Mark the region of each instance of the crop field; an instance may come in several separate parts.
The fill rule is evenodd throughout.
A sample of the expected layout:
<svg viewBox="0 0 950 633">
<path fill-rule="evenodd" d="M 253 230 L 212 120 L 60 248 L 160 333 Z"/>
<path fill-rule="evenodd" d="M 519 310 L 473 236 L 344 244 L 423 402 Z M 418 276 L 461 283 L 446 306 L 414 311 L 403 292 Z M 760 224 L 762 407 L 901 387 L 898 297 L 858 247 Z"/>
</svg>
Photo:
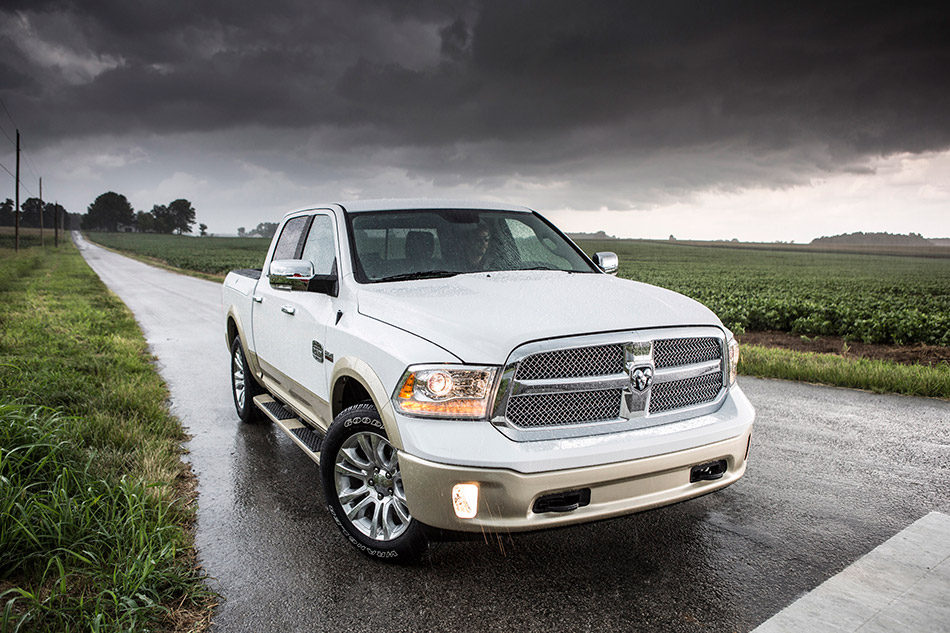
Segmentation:
<svg viewBox="0 0 950 633">
<path fill-rule="evenodd" d="M 620 276 L 668 288 L 699 300 L 712 309 L 735 332 L 773 330 L 805 335 L 832 335 L 870 343 L 950 345 L 950 259 L 917 257 L 803 252 L 779 248 L 772 250 L 677 245 L 661 242 L 633 240 L 585 241 L 577 242 L 588 253 L 605 250 L 614 251 L 620 256 Z M 89 238 L 101 244 L 166 261 L 171 266 L 213 274 L 223 274 L 234 268 L 260 268 L 270 240 L 258 238 L 200 238 L 163 235 L 91 233 Z"/>
<path fill-rule="evenodd" d="M 39 246 L 41 242 L 52 246 L 54 242 L 54 235 L 53 230 L 48 228 L 43 231 L 42 238 L 39 229 L 35 228 L 31 228 L 21 227 L 19 245 L 21 249 Z M 15 242 L 15 231 L 14 227 L 2 226 L 0 229 L 0 248 L 9 248 L 13 250 Z M 61 241 L 64 239 L 62 231 L 58 236 Z"/>
<path fill-rule="evenodd" d="M 241 238 L 197 237 L 160 234 L 116 233 L 91 232 L 86 234 L 88 239 L 104 246 L 118 250 L 128 251 L 143 256 L 158 259 L 174 267 L 215 275 L 223 275 L 234 268 L 260 268 L 271 240 L 260 238 Z"/>
<path fill-rule="evenodd" d="M 711 308 L 734 332 L 774 330 L 806 335 L 836 335 L 852 340 L 875 343 L 950 345 L 950 260 L 928 258 L 689 246 L 637 240 L 579 241 L 586 252 L 616 251 L 620 258 L 620 276 L 668 288 L 694 298 Z"/>
</svg>

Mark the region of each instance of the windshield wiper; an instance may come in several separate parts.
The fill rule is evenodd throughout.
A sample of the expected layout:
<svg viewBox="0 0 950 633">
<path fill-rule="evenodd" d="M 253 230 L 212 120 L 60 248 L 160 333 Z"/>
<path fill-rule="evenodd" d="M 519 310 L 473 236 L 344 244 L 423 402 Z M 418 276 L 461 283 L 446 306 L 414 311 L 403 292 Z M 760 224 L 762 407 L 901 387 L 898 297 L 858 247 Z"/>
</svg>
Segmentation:
<svg viewBox="0 0 950 633">
<path fill-rule="evenodd" d="M 457 271 L 435 270 L 429 271 L 419 271 L 389 276 L 376 280 L 378 282 L 386 282 L 423 279 L 444 278 L 452 277 L 461 274 Z"/>
</svg>

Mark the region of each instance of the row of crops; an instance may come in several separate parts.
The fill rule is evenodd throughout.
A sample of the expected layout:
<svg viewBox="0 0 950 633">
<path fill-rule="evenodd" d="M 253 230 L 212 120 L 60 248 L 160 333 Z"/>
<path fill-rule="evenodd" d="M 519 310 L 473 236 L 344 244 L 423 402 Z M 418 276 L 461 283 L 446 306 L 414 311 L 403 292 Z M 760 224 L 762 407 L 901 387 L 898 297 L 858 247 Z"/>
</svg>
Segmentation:
<svg viewBox="0 0 950 633">
<path fill-rule="evenodd" d="M 613 250 L 621 257 L 620 276 L 665 287 L 695 298 L 711 308 L 729 328 L 737 332 L 775 330 L 806 335 L 835 335 L 870 343 L 950 345 L 950 259 L 799 252 L 691 246 L 627 240 L 580 243 L 586 251 Z"/>
<path fill-rule="evenodd" d="M 950 345 L 950 259 L 798 252 L 693 246 L 631 240 L 580 241 L 587 253 L 605 250 L 616 251 L 621 258 L 620 276 L 679 291 L 708 305 L 734 332 L 776 330 L 806 335 L 835 335 L 871 343 Z M 167 235 L 94 233 L 89 237 L 100 244 L 164 260 L 172 266 L 213 274 L 222 274 L 233 268 L 260 268 L 270 240 L 255 238 L 198 238 Z"/>
<path fill-rule="evenodd" d="M 159 259 L 174 267 L 215 275 L 223 275 L 233 268 L 260 268 L 264 259 L 271 240 L 260 238 L 232 238 L 183 236 L 163 234 L 109 233 L 91 232 L 86 235 L 92 241 L 111 248 L 128 251 L 144 256 Z"/>
</svg>

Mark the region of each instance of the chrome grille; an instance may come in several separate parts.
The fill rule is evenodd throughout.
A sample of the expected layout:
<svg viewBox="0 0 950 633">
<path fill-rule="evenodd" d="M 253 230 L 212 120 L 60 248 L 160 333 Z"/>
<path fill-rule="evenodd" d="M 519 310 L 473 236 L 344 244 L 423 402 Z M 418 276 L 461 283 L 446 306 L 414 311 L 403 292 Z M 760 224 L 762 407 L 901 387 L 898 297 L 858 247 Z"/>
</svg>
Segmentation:
<svg viewBox="0 0 950 633">
<path fill-rule="evenodd" d="M 653 348 L 654 362 L 657 369 L 669 367 L 673 367 L 722 359 L 722 351 L 720 339 L 711 337 L 698 338 L 662 339 L 654 341 Z"/>
<path fill-rule="evenodd" d="M 499 395 L 492 413 L 492 422 L 508 437 L 517 441 L 542 440 L 563 437 L 575 437 L 661 425 L 713 412 L 723 393 L 723 340 L 711 327 L 698 326 L 673 330 L 644 330 L 628 333 L 600 334 L 552 341 L 551 345 L 575 345 L 553 349 L 537 341 L 514 351 L 503 373 L 504 392 Z M 637 391 L 629 374 L 636 369 L 654 369 L 652 386 Z"/>
<path fill-rule="evenodd" d="M 523 428 L 537 428 L 610 420 L 619 418 L 622 393 L 621 389 L 602 390 L 530 395 L 524 395 L 512 398 L 507 407 L 507 417 L 511 424 Z"/>
<path fill-rule="evenodd" d="M 722 371 L 716 373 L 680 380 L 662 383 L 655 383 L 652 388 L 650 403 L 650 413 L 653 414 L 687 407 L 709 402 L 715 399 L 722 387 L 723 380 Z"/>
<path fill-rule="evenodd" d="M 522 360 L 517 371 L 516 380 L 544 380 L 568 378 L 577 378 L 625 373 L 623 344 L 616 344 L 566 349 L 544 352 L 532 355 Z"/>
</svg>

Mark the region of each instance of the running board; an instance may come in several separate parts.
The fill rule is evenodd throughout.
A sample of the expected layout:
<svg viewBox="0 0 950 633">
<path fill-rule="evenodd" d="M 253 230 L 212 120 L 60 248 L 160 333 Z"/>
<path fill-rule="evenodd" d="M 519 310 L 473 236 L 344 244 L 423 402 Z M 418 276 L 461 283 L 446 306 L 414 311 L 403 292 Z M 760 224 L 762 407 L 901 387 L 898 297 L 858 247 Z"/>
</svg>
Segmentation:
<svg viewBox="0 0 950 633">
<path fill-rule="evenodd" d="M 323 434 L 307 425 L 289 409 L 281 403 L 273 399 L 270 395 L 265 394 L 256 396 L 253 400 L 254 404 L 272 421 L 282 430 L 315 462 L 319 465 L 320 461 L 320 453 L 324 436 Z"/>
</svg>

